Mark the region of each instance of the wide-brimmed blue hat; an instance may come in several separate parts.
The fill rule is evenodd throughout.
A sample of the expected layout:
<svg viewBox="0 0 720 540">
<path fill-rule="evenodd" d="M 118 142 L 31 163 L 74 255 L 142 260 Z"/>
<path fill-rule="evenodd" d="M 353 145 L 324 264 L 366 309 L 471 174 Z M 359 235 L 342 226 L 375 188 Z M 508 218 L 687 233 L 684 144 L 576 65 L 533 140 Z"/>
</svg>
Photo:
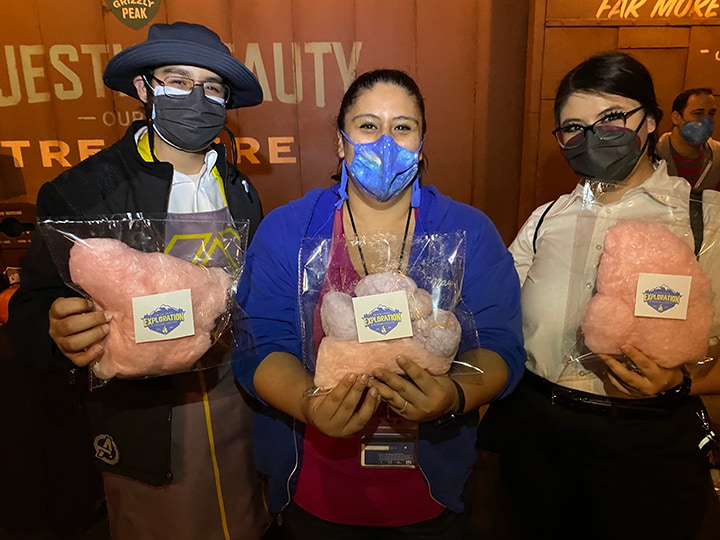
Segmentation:
<svg viewBox="0 0 720 540">
<path fill-rule="evenodd" d="M 170 65 L 189 65 L 207 69 L 221 76 L 230 89 L 230 96 L 226 105 L 228 109 L 252 106 L 262 103 L 263 97 L 262 88 L 253 73 L 242 63 L 234 57 L 215 32 L 202 25 L 183 22 L 178 22 L 171 24 L 154 24 L 149 29 L 147 40 L 127 48 L 110 59 L 103 74 L 104 83 L 110 88 L 138 98 L 133 79 L 147 69 Z"/>
</svg>

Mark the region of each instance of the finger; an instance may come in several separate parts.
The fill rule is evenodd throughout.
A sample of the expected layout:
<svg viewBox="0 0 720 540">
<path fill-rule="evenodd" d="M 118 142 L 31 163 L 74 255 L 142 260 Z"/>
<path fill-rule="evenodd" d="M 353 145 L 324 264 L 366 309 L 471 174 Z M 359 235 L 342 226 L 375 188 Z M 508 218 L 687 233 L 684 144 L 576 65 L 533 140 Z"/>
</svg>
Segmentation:
<svg viewBox="0 0 720 540">
<path fill-rule="evenodd" d="M 345 429 L 346 436 L 350 436 L 355 434 L 364 428 L 370 420 L 375 412 L 381 400 L 377 388 L 369 388 L 361 405 L 355 413 L 351 417 L 346 424 Z"/>
<path fill-rule="evenodd" d="M 49 333 L 55 340 L 86 332 L 100 329 L 108 323 L 112 318 L 111 313 L 101 311 L 99 312 L 89 312 L 70 315 L 60 319 L 50 318 L 49 325 Z M 108 332 L 103 330 L 100 334 L 100 338 Z M 98 334 L 97 330 L 94 334 Z M 88 346 L 87 342 L 84 346 Z"/>
<path fill-rule="evenodd" d="M 73 297 L 71 298 L 62 297 L 55 300 L 50 307 L 50 316 L 59 319 L 72 315 L 93 311 L 94 307 L 93 303 L 89 299 Z"/>
<path fill-rule="evenodd" d="M 638 349 L 631 345 L 625 345 L 621 347 L 622 353 L 631 360 L 643 371 L 654 368 L 658 365 L 650 359 L 643 353 Z"/>
<path fill-rule="evenodd" d="M 623 384 L 610 373 L 609 372 L 608 377 L 612 385 L 617 389 L 623 393 L 630 396 L 632 394 L 627 387 Z"/>
<path fill-rule="evenodd" d="M 396 360 L 399 367 L 411 378 L 415 385 L 425 393 L 436 383 L 435 379 L 424 369 L 407 357 L 401 356 Z"/>
<path fill-rule="evenodd" d="M 384 384 L 388 390 L 383 389 L 374 382 L 372 384 L 378 388 L 385 400 L 392 404 L 398 405 L 398 409 L 402 407 L 402 403 L 406 400 L 414 403 L 421 399 L 424 394 L 413 382 L 398 374 L 385 369 L 378 369 L 373 372 L 373 375 L 377 381 Z"/>
<path fill-rule="evenodd" d="M 346 424 L 355 412 L 367 388 L 368 380 L 368 375 L 363 374 L 346 381 L 342 390 L 333 396 L 334 389 L 329 395 L 330 401 L 326 400 L 326 402 L 331 404 L 335 410 L 331 411 L 331 421 L 338 424 Z"/>
<path fill-rule="evenodd" d="M 73 354 L 65 354 L 73 364 L 79 367 L 83 367 L 100 358 L 104 352 L 104 347 L 100 344 L 94 344 L 85 351 Z"/>
<path fill-rule="evenodd" d="M 109 331 L 110 327 L 107 323 L 93 328 L 86 331 L 66 336 L 55 337 L 51 335 L 60 351 L 77 365 L 85 365 L 101 354 L 103 350 L 101 343 Z M 76 363 L 76 357 L 81 363 Z M 90 352 L 91 348 L 94 349 L 94 353 Z"/>
</svg>

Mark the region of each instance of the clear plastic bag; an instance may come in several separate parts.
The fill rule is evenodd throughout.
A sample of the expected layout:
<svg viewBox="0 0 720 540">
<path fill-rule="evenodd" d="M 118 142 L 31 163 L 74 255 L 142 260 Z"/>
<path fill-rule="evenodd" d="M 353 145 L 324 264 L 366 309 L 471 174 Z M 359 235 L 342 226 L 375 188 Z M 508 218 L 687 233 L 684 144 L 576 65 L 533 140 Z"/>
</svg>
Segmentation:
<svg viewBox="0 0 720 540">
<path fill-rule="evenodd" d="M 238 328 L 233 329 L 233 319 L 244 320 L 242 311 L 235 301 L 235 289 L 243 267 L 250 222 L 210 219 L 194 216 L 150 217 L 146 215 L 126 214 L 93 219 L 40 221 L 39 227 L 60 274 L 66 284 L 94 302 L 96 310 L 110 311 L 112 317 L 102 356 L 91 365 L 90 387 L 94 389 L 113 377 L 130 378 L 156 376 L 217 366 L 230 360 L 229 351 Z"/>
<path fill-rule="evenodd" d="M 683 365 L 696 377 L 704 376 L 717 360 L 711 346 L 720 334 L 720 244 L 720 207 L 714 193 L 704 198 L 698 230 L 703 238 L 696 257 L 694 252 L 695 240 L 690 215 L 692 208 L 689 199 L 681 198 L 671 192 L 648 188 L 643 195 L 645 201 L 606 205 L 616 186 L 589 181 L 584 185 L 582 207 L 578 216 L 574 240 L 563 337 L 564 366 L 555 383 L 579 390 L 614 397 L 631 397 L 613 387 L 608 377 L 608 370 L 600 355 L 613 356 L 631 370 L 642 373 L 632 360 L 622 353 L 621 347 L 631 345 L 662 367 L 671 368 Z"/>
<path fill-rule="evenodd" d="M 310 393 L 329 390 L 347 373 L 368 374 L 380 367 L 402 374 L 395 360 L 400 356 L 407 356 L 434 375 L 447 373 L 479 376 L 482 372 L 478 367 L 460 364 L 456 358 L 458 353 L 479 346 L 472 315 L 461 302 L 466 247 L 465 232 L 415 236 L 403 250 L 408 252 L 407 264 L 398 263 L 399 244 L 402 240 L 390 235 L 379 234 L 352 240 L 341 237 L 330 239 L 307 238 L 302 241 L 300 257 L 301 278 L 299 283 L 303 360 L 306 369 L 314 375 L 315 387 Z M 356 261 L 352 262 L 353 255 L 361 257 L 367 271 Z"/>
</svg>

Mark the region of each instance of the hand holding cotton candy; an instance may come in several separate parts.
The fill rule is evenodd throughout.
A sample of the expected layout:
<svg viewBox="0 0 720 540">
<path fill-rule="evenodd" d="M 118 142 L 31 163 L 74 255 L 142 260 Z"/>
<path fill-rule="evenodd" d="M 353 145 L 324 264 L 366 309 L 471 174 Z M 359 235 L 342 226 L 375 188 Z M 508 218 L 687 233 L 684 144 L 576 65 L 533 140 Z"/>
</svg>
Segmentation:
<svg viewBox="0 0 720 540">
<path fill-rule="evenodd" d="M 703 358 L 706 352 L 714 308 L 710 301 L 711 289 L 710 280 L 697 261 L 691 249 L 665 226 L 641 221 L 624 221 L 608 229 L 597 278 L 597 293 L 586 306 L 581 325 L 586 345 L 595 353 L 620 354 L 622 345 L 631 344 L 662 367 L 669 368 Z M 686 320 L 666 319 L 634 316 L 637 281 L 640 273 L 665 274 L 691 276 L 692 279 Z"/>
<path fill-rule="evenodd" d="M 357 297 L 403 290 L 408 295 L 408 306 L 413 328 L 413 337 L 371 342 L 359 343 L 352 305 L 352 295 L 337 291 L 330 291 L 324 295 L 320 311 L 323 330 L 326 334 L 319 344 L 314 382 L 318 388 L 333 388 L 346 373 L 371 374 L 374 369 L 384 368 L 397 373 L 402 373 L 395 359 L 405 355 L 433 375 L 440 375 L 447 372 L 457 351 L 461 336 L 460 323 L 452 312 L 438 309 L 433 312 L 432 296 L 426 290 L 418 288 L 413 280 L 399 273 L 380 273 L 367 276 L 360 281 L 354 291 Z"/>
<path fill-rule="evenodd" d="M 232 277 L 220 268 L 205 268 L 162 253 L 141 253 L 114 239 L 91 238 L 76 243 L 70 250 L 69 268 L 71 279 L 91 296 L 98 310 L 108 310 L 113 316 L 104 344 L 104 354 L 93 366 L 94 375 L 106 380 L 115 376 L 130 377 L 165 374 L 189 370 L 212 345 L 210 334 L 218 317 L 226 311 L 227 293 L 232 283 Z M 132 298 L 179 290 L 191 289 L 195 334 L 172 340 L 136 343 L 132 312 Z"/>
</svg>

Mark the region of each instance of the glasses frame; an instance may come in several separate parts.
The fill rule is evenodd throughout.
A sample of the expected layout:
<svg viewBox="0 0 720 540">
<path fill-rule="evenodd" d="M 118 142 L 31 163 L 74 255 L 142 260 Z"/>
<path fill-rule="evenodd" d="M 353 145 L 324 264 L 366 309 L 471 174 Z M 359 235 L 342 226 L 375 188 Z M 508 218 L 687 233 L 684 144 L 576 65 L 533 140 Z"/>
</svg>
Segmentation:
<svg viewBox="0 0 720 540">
<path fill-rule="evenodd" d="M 597 135 L 602 141 L 603 137 L 597 131 L 596 126 L 605 120 L 608 116 L 615 115 L 621 116 L 623 119 L 623 128 L 627 128 L 627 119 L 644 108 L 643 104 L 639 107 L 623 113 L 612 113 L 601 118 L 589 125 L 585 126 L 581 126 L 578 124 L 570 124 L 573 126 L 582 127 L 582 136 L 577 144 L 569 146 L 563 143 L 560 139 L 559 134 L 566 128 L 571 126 L 563 126 L 553 129 L 552 133 L 561 148 L 576 148 L 587 136 L 587 132 L 591 131 Z M 579 131 L 575 133 L 580 133 Z"/>
<path fill-rule="evenodd" d="M 193 82 L 192 87 L 203 86 L 203 94 L 206 99 L 210 99 L 206 93 L 205 84 L 219 84 L 223 87 L 225 95 L 223 98 L 223 105 L 227 105 L 230 98 L 230 87 L 223 83 L 218 83 L 211 81 L 205 81 L 199 82 L 189 77 L 176 75 L 168 75 L 168 77 L 173 77 L 187 80 Z M 160 79 L 152 73 L 148 73 L 149 77 L 159 85 L 164 87 L 169 85 L 164 81 Z M 183 97 L 170 94 L 165 94 L 171 97 Z M 150 83 L 146 78 L 146 83 L 152 88 Z M 210 101 L 217 103 L 211 99 Z"/>
</svg>

